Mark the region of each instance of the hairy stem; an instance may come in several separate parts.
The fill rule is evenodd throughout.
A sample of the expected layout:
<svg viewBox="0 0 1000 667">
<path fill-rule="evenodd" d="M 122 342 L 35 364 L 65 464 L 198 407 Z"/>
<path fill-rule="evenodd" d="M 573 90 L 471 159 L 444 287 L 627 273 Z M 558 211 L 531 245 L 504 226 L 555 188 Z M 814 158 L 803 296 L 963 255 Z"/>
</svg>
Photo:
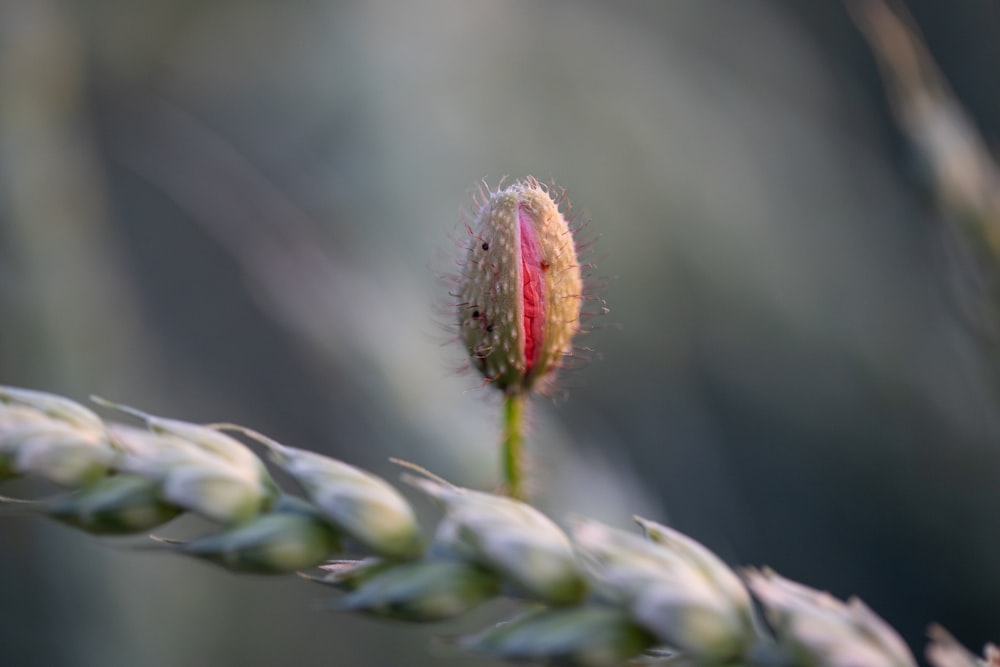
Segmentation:
<svg viewBox="0 0 1000 667">
<path fill-rule="evenodd" d="M 524 415 L 527 393 L 516 391 L 509 393 L 505 396 L 504 412 L 504 432 L 502 448 L 502 457 L 504 480 L 508 495 L 514 499 L 525 500 L 523 467 Z"/>
</svg>

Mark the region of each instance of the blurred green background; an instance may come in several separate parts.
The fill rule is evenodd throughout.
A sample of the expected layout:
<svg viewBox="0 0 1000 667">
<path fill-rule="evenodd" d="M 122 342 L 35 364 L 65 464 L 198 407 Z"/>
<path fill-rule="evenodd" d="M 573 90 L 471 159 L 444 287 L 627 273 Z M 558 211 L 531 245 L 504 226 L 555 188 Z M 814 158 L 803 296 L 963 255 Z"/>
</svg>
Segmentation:
<svg viewBox="0 0 1000 667">
<path fill-rule="evenodd" d="M 560 518 L 574 511 L 626 526 L 633 511 L 666 521 L 706 543 L 733 564 L 770 565 L 785 575 L 841 596 L 858 594 L 920 650 L 927 623 L 941 622 L 972 648 L 1000 637 L 1000 419 L 991 268 L 976 258 L 934 189 L 934 169 L 898 122 L 870 47 L 842 4 L 763 0 L 323 2 L 318 1 L 0 1 L 0 382 L 85 398 L 92 393 L 191 421 L 234 421 L 395 478 L 389 455 L 411 459 L 467 486 L 495 485 L 498 403 L 471 375 L 457 374 L 463 351 L 450 344 L 443 282 L 463 234 L 460 211 L 478 180 L 532 174 L 564 185 L 599 239 L 590 257 L 610 312 L 581 343 L 602 357 L 565 375 L 566 400 L 536 402 L 531 453 L 540 505 Z M 458 654 L 436 639 L 471 626 L 462 622 L 428 630 L 314 611 L 326 592 L 298 580 L 237 577 L 199 562 L 134 552 L 45 522 L 0 515 L 0 664 L 15 666 L 492 664 Z M 990 1 L 907 2 L 934 58 L 989 148 L 1000 138 L 1000 8 Z M 47 490 L 19 481 L 2 492 L 27 495 Z M 184 536 L 198 527 L 184 522 L 167 532 Z"/>
</svg>

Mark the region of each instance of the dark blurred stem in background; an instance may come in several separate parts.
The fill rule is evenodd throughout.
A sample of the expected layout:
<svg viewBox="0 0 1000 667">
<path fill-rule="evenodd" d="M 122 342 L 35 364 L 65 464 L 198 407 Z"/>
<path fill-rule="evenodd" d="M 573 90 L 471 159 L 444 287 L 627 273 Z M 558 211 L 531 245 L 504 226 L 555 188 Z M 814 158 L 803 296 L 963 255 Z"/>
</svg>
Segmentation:
<svg viewBox="0 0 1000 667">
<path fill-rule="evenodd" d="M 850 0 L 846 3 L 856 24 L 870 46 L 878 64 L 890 106 L 899 127 L 918 157 L 942 218 L 951 225 L 950 234 L 959 262 L 955 268 L 963 273 L 964 281 L 957 281 L 959 301 L 964 304 L 966 318 L 997 345 L 1000 294 L 997 278 L 1000 261 L 1000 171 L 980 132 L 958 99 L 929 51 L 919 27 L 903 3 L 880 0 Z"/>
<path fill-rule="evenodd" d="M 0 295 L 12 305 L 2 317 L 4 343 L 0 371 L 4 382 L 18 382 L 22 377 L 41 387 L 55 387 L 81 397 L 94 390 L 114 395 L 153 374 L 150 334 L 140 320 L 135 294 L 122 266 L 117 238 L 109 230 L 105 183 L 87 112 L 85 58 L 77 25 L 66 15 L 64 3 L 43 1 L 0 4 L 0 168 L 6 188 L 1 215 L 6 221 L 3 251 L 16 260 L 18 290 Z M 1 633 L 0 643 L 10 664 L 70 664 L 85 650 L 97 661 L 141 654 L 142 632 L 118 634 L 119 647 L 108 645 L 107 620 L 89 612 L 93 586 L 110 592 L 115 586 L 105 557 L 85 550 L 66 555 L 67 537 L 63 534 L 38 535 L 17 521 L 4 524 L 0 565 L 0 589 L 6 599 L 21 600 L 22 622 L 33 631 L 15 636 Z M 127 617 L 115 615 L 120 629 L 129 627 Z M 68 618 L 59 611 L 75 608 L 76 615 Z M 58 635 L 59 641 L 40 641 Z"/>
<path fill-rule="evenodd" d="M 3 318 L 14 346 L 27 358 L 30 350 L 45 348 L 46 371 L 52 384 L 73 392 L 103 391 L 114 396 L 114 389 L 134 386 L 130 380 L 147 376 L 153 364 L 147 353 L 139 354 L 137 341 L 150 335 L 140 322 L 135 295 L 123 271 L 117 238 L 109 231 L 102 163 L 96 154 L 87 109 L 84 53 L 73 22 L 66 18 L 62 3 L 44 1 L 6 4 L 0 10 L 0 97 L 5 101 L 0 119 L 0 161 L 7 185 L 6 200 L 10 250 L 26 280 L 18 298 L 26 316 Z M 19 371 L 16 359 L 12 359 L 5 380 L 15 381 Z"/>
</svg>

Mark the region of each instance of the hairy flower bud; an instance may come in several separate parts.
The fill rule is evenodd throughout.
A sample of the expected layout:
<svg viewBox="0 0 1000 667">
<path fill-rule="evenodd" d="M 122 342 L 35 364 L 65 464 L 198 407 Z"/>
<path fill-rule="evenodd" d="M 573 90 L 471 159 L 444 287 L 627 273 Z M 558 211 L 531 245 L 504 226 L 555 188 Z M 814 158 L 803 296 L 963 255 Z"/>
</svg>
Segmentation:
<svg viewBox="0 0 1000 667">
<path fill-rule="evenodd" d="M 572 340 L 579 328 L 581 306 L 582 280 L 575 241 L 563 214 L 547 188 L 530 177 L 488 195 L 476 214 L 467 257 L 459 277 L 458 321 L 462 339 L 478 370 L 490 381 L 508 394 L 529 390 L 549 377 L 571 350 Z"/>
</svg>

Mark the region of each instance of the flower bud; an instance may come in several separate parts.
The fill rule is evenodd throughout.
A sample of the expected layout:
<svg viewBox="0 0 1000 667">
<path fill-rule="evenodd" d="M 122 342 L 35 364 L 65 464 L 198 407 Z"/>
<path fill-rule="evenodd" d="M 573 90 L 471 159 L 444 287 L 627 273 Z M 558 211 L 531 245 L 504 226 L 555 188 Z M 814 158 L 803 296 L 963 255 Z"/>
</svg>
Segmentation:
<svg viewBox="0 0 1000 667">
<path fill-rule="evenodd" d="M 461 644 L 464 649 L 512 660 L 543 661 L 548 664 L 588 667 L 603 667 L 621 664 L 627 660 L 635 657 L 655 644 L 653 636 L 630 620 L 624 611 L 612 607 L 588 606 L 543 610 L 529 613 L 462 640 Z"/>
<path fill-rule="evenodd" d="M 194 442 L 166 433 L 155 433 L 119 424 L 111 424 L 108 428 L 112 438 L 122 452 L 115 468 L 142 477 L 159 485 L 161 498 L 171 504 L 221 523 L 230 524 L 242 522 L 258 514 L 272 503 L 275 496 L 274 485 L 269 476 L 259 463 L 251 465 L 246 461 L 217 455 L 213 450 L 202 447 Z"/>
<path fill-rule="evenodd" d="M 67 421 L 50 415 L 58 412 L 50 408 L 48 414 L 24 403 L 0 403 L 0 479 L 26 474 L 34 474 L 66 487 L 78 487 L 92 482 L 106 474 L 115 454 L 105 435 L 103 424 L 81 426 L 82 419 Z M 73 413 L 59 399 L 64 414 Z"/>
<path fill-rule="evenodd" d="M 774 632 L 778 646 L 788 658 L 808 667 L 915 667 L 916 662 L 906 645 L 895 631 L 856 597 L 845 603 L 830 595 L 786 579 L 769 570 L 762 571 L 750 570 L 747 574 L 748 584 L 761 603 L 767 620 Z"/>
<path fill-rule="evenodd" d="M 120 535 L 144 532 L 173 519 L 181 512 L 180 508 L 166 503 L 160 499 L 158 486 L 139 476 L 124 474 L 106 477 L 72 494 L 45 503 L 45 514 L 61 522 L 93 534 Z"/>
<path fill-rule="evenodd" d="M 476 566 L 460 562 L 426 561 L 414 563 L 397 564 L 368 578 L 350 594 L 338 601 L 337 609 L 352 610 L 412 622 L 431 622 L 443 620 L 463 614 L 499 594 L 499 582 L 495 576 Z"/>
<path fill-rule="evenodd" d="M 582 521 L 575 527 L 573 538 L 582 557 L 589 565 L 591 577 L 602 594 L 627 608 L 633 619 L 668 645 L 702 661 L 713 662 L 734 659 L 742 655 L 755 638 L 747 590 L 724 574 L 725 566 L 701 545 L 662 526 L 646 521 L 641 522 L 648 532 L 655 532 L 664 543 L 658 543 L 590 521 Z"/>
<path fill-rule="evenodd" d="M 478 370 L 504 392 L 512 393 L 527 390 L 550 377 L 570 352 L 572 339 L 579 330 L 582 287 L 582 277 L 573 235 L 562 213 L 546 187 L 531 177 L 496 192 L 491 192 L 477 212 L 467 258 L 459 276 L 458 294 L 461 301 L 457 313 L 462 339 Z"/>
<path fill-rule="evenodd" d="M 512 585 L 512 593 L 553 604 L 566 604 L 578 601 L 583 596 L 586 587 L 579 571 L 571 545 L 565 533 L 552 521 L 530 505 L 508 498 L 450 486 L 426 479 L 406 478 L 417 487 L 443 503 L 446 513 L 436 531 L 432 549 L 438 554 L 457 558 L 480 565 L 497 574 Z"/>
<path fill-rule="evenodd" d="M 268 447 L 272 460 L 301 484 L 308 497 L 333 526 L 377 555 L 397 559 L 410 559 L 418 557 L 423 552 L 423 540 L 416 518 L 410 505 L 396 489 L 382 479 L 348 464 L 317 453 L 282 445 L 263 435 L 241 427 L 226 426 L 240 431 Z"/>
<path fill-rule="evenodd" d="M 325 561 L 339 546 L 336 532 L 321 517 L 319 512 L 300 499 L 282 498 L 271 513 L 260 515 L 237 527 L 189 542 L 179 544 L 177 548 L 180 552 L 209 561 L 235 572 L 266 574 L 282 574 L 316 566 Z"/>
</svg>

